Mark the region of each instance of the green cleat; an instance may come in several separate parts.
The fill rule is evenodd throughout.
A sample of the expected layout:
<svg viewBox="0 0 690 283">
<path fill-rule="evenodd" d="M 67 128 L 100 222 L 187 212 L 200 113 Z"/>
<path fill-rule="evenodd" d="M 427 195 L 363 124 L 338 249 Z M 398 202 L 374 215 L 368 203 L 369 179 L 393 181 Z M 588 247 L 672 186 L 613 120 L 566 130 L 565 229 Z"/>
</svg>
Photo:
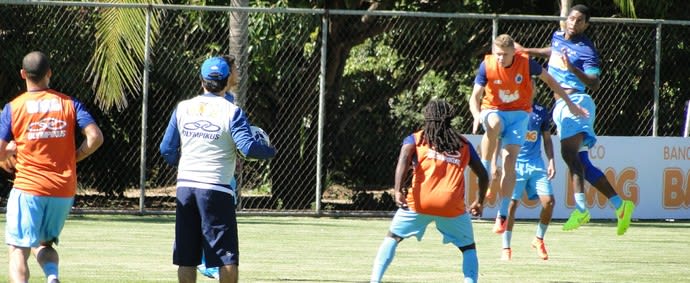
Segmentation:
<svg viewBox="0 0 690 283">
<path fill-rule="evenodd" d="M 633 202 L 629 200 L 624 200 L 621 206 L 616 210 L 617 222 L 617 235 L 622 235 L 626 232 L 630 225 L 632 216 L 635 206 Z"/>
<path fill-rule="evenodd" d="M 575 209 L 571 214 L 568 220 L 567 221 L 563 226 L 563 230 L 566 231 L 573 230 L 579 228 L 580 226 L 589 222 L 591 216 L 588 210 L 581 212 L 577 209 Z"/>
</svg>

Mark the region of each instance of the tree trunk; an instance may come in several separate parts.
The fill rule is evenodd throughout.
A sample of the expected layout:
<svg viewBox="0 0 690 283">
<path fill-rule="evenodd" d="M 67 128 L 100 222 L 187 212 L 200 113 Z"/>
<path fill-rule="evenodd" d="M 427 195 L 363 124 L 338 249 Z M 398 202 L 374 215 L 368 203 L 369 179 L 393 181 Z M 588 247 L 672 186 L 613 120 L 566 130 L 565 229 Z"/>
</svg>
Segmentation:
<svg viewBox="0 0 690 283">
<path fill-rule="evenodd" d="M 245 62 L 248 62 L 248 12 L 231 12 L 229 16 L 229 48 L 230 54 L 236 55 L 236 61 L 239 65 L 239 83 L 235 91 L 236 97 L 236 101 L 239 106 L 244 106 L 246 101 L 246 95 L 248 79 L 248 64 Z M 249 3 L 249 0 L 231 0 L 231 7 L 248 7 Z"/>
</svg>

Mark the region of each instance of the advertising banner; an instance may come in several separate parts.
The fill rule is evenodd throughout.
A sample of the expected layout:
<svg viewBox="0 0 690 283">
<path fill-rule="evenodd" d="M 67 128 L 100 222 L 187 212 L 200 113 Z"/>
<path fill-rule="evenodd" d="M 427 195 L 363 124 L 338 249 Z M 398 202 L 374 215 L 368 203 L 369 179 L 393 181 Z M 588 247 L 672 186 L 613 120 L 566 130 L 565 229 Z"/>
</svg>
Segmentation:
<svg viewBox="0 0 690 283">
<path fill-rule="evenodd" d="M 589 150 L 589 158 L 594 165 L 603 171 L 609 181 L 621 198 L 631 200 L 637 205 L 633 219 L 690 219 L 690 191 L 688 187 L 690 182 L 690 139 L 681 137 L 613 137 L 603 136 L 598 138 L 596 145 Z M 553 136 L 554 153 L 556 161 L 556 177 L 551 181 L 554 189 L 555 205 L 553 217 L 557 219 L 566 219 L 575 207 L 572 184 L 567 181 L 568 170 L 560 154 L 559 137 Z M 593 219 L 615 219 L 615 211 L 606 197 L 585 181 L 586 202 Z M 541 207 L 538 200 L 529 200 L 524 193 L 516 214 L 516 219 L 538 219 Z M 476 176 L 468 169 L 466 198 L 469 203 L 475 199 L 478 190 Z M 495 218 L 497 211 L 497 199 L 494 193 L 487 200 L 482 218 Z M 479 152 L 481 135 L 466 135 Z M 490 188 L 495 193 L 498 189 L 498 180 L 493 180 Z"/>
</svg>

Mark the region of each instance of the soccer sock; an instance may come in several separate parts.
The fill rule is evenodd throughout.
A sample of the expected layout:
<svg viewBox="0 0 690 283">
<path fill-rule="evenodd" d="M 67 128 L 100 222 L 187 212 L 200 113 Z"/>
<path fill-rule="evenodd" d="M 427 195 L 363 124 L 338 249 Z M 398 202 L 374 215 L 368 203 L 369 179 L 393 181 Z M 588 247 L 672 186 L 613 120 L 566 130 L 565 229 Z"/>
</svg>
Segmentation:
<svg viewBox="0 0 690 283">
<path fill-rule="evenodd" d="M 576 204 L 576 208 L 581 212 L 587 211 L 586 206 L 585 193 L 575 193 L 574 196 Z"/>
<path fill-rule="evenodd" d="M 622 204 L 622 200 L 619 195 L 612 196 L 609 200 L 614 207 L 616 209 L 620 208 Z"/>
<path fill-rule="evenodd" d="M 537 226 L 536 233 L 536 237 L 542 239 L 544 239 L 545 234 L 548 228 L 548 224 L 544 224 L 540 222 L 539 222 Z"/>
<path fill-rule="evenodd" d="M 502 196 L 499 206 L 500 204 L 498 215 L 499 213 L 499 216 L 505 219 L 507 215 L 509 206 L 511 199 L 511 197 L 504 196 L 503 198 Z"/>
<path fill-rule="evenodd" d="M 479 266 L 476 249 L 472 248 L 462 252 L 463 256 L 463 263 L 462 267 L 464 276 L 464 282 L 466 283 L 473 282 L 471 283 L 477 282 L 478 278 L 478 272 Z"/>
<path fill-rule="evenodd" d="M 598 168 L 593 165 L 590 161 L 588 151 L 583 151 L 578 153 L 585 170 L 584 178 L 591 184 L 593 185 L 601 178 L 605 176 L 603 172 Z"/>
<path fill-rule="evenodd" d="M 506 230 L 502 235 L 502 245 L 503 249 L 506 249 L 511 247 L 512 231 L 510 231 Z"/>
<path fill-rule="evenodd" d="M 42 268 L 46 277 L 47 277 L 49 281 L 55 278 L 58 278 L 58 264 L 54 262 L 47 262 L 43 264 Z"/>
<path fill-rule="evenodd" d="M 385 237 L 379 249 L 374 263 L 370 280 L 372 283 L 376 282 L 376 283 L 380 282 L 382 278 L 385 271 L 394 258 L 395 252 L 398 242 L 393 238 L 389 237 Z"/>
</svg>

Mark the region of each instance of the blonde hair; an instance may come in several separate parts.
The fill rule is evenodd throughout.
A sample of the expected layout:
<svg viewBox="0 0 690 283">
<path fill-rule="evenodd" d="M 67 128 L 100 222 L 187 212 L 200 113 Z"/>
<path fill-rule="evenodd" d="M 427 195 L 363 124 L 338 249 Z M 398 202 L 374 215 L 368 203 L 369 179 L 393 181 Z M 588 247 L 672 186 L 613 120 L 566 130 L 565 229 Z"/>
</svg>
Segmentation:
<svg viewBox="0 0 690 283">
<path fill-rule="evenodd" d="M 509 47 L 514 48 L 514 41 L 510 35 L 506 34 L 501 34 L 494 39 L 494 43 L 493 43 L 496 47 L 503 48 L 507 48 Z"/>
</svg>

